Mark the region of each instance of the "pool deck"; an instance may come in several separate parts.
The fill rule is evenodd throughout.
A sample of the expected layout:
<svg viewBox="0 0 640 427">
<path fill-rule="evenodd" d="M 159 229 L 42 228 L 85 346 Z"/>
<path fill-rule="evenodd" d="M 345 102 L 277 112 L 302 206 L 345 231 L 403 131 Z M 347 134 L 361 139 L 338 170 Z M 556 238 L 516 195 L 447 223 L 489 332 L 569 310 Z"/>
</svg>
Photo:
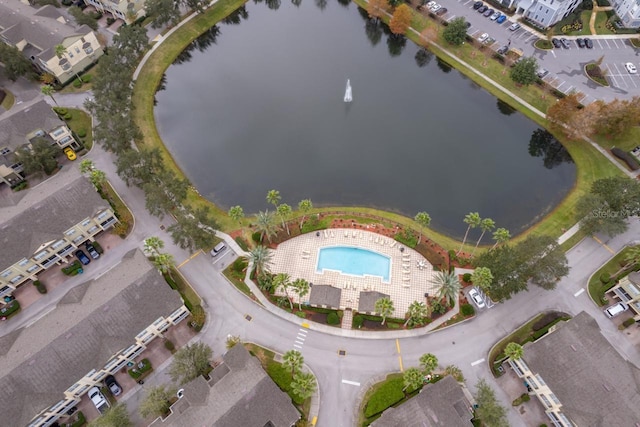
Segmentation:
<svg viewBox="0 0 640 427">
<path fill-rule="evenodd" d="M 319 231 L 319 236 L 312 232 L 286 241 L 280 244 L 274 252 L 272 269 L 272 273 L 288 273 L 292 280 L 302 278 L 316 285 L 330 285 L 342 290 L 340 305 L 341 309 L 358 309 L 360 292 L 375 291 L 389 295 L 393 302 L 395 310 L 393 317 L 403 318 L 412 302 L 417 301 L 426 302 L 424 294 L 435 295 L 439 288 L 431 282 L 435 275 L 433 267 L 422 255 L 388 237 L 369 231 L 340 228 Z M 319 249 L 332 246 L 347 246 L 367 249 L 390 257 L 391 261 L 389 284 L 384 282 L 381 277 L 347 275 L 334 271 L 316 272 Z M 293 292 L 289 292 L 296 304 L 299 297 Z M 278 291 L 276 295 L 284 296 L 284 292 Z M 304 303 L 310 297 L 306 295 L 303 299 Z M 404 251 L 399 250 L 404 246 Z"/>
</svg>

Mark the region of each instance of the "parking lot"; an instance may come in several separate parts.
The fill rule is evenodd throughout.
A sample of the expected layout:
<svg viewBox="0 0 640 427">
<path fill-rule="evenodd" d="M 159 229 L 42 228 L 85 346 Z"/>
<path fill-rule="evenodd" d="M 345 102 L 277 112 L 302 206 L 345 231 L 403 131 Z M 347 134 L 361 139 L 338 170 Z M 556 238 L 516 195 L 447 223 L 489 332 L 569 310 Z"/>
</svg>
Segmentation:
<svg viewBox="0 0 640 427">
<path fill-rule="evenodd" d="M 630 99 L 634 96 L 640 96 L 640 74 L 630 74 L 625 68 L 625 63 L 632 62 L 640 69 L 640 49 L 634 48 L 628 40 L 609 36 L 589 36 L 593 43 L 593 48 L 579 48 L 575 40 L 579 37 L 565 37 L 569 42 L 569 48 L 555 48 L 551 50 L 540 50 L 533 46 L 539 37 L 534 31 L 523 25 L 515 31 L 510 31 L 509 27 L 517 21 L 518 16 L 509 17 L 501 23 L 486 17 L 472 8 L 476 0 L 441 0 L 440 4 L 448 10 L 441 17 L 448 21 L 462 16 L 471 24 L 467 33 L 477 39 L 486 32 L 489 37 L 487 43 L 494 51 L 503 46 L 521 50 L 525 56 L 534 56 L 541 67 L 549 71 L 543 80 L 565 94 L 577 91 L 585 95 L 583 102 L 587 104 L 599 99 L 609 102 L 614 99 Z M 606 77 L 609 82 L 610 87 L 603 87 L 588 79 L 584 73 L 584 66 L 597 60 L 603 56 L 601 68 L 606 71 Z"/>
</svg>

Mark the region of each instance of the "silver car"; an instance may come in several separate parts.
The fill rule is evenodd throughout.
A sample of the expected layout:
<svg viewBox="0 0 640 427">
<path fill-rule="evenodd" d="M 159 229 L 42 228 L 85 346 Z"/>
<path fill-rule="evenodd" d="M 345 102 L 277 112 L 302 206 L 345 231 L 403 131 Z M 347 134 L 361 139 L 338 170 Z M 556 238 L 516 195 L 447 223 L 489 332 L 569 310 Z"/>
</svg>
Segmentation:
<svg viewBox="0 0 640 427">
<path fill-rule="evenodd" d="M 474 288 L 469 291 L 469 296 L 478 308 L 484 308 L 485 304 L 484 300 L 480 295 L 477 289 Z"/>
</svg>

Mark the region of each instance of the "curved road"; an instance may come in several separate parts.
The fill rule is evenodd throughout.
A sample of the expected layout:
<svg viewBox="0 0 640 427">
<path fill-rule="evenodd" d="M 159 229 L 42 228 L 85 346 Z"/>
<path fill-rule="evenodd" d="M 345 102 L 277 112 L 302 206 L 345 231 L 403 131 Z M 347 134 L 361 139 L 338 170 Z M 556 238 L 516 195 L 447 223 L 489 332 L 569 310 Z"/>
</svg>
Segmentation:
<svg viewBox="0 0 640 427">
<path fill-rule="evenodd" d="M 601 244 L 590 238 L 584 240 L 567 254 L 571 268 L 570 274 L 560 282 L 554 291 L 547 291 L 532 285 L 529 291 L 518 294 L 512 299 L 480 313 L 474 319 L 447 329 L 419 336 L 394 339 L 393 332 L 385 334 L 372 332 L 377 339 L 366 339 L 341 336 L 338 330 L 331 334 L 321 332 L 312 324 L 301 350 L 306 362 L 318 377 L 320 396 L 318 426 L 354 426 L 357 420 L 357 410 L 362 393 L 370 381 L 389 372 L 400 371 L 400 359 L 404 367 L 417 366 L 419 356 L 427 352 L 435 353 L 442 366 L 453 364 L 461 368 L 471 391 L 479 378 L 486 378 L 509 411 L 509 419 L 512 426 L 523 425 L 519 415 L 513 410 L 509 399 L 495 383 L 486 363 L 470 364 L 486 357 L 491 346 L 498 340 L 539 312 L 548 309 L 558 309 L 574 315 L 584 310 L 597 319 L 606 338 L 631 362 L 640 367 L 640 354 L 589 299 L 587 291 L 575 296 L 586 284 L 590 274 L 636 236 L 640 230 L 640 221 L 632 219 L 629 231 Z M 88 155 L 106 175 L 135 215 L 136 227 L 124 243 L 116 248 L 117 254 L 122 254 L 134 247 L 142 247 L 144 238 L 155 234 L 165 241 L 167 251 L 173 254 L 181 271 L 201 296 L 209 314 L 208 324 L 199 337 L 211 346 L 218 355 L 224 353 L 226 335 L 232 334 L 283 353 L 292 348 L 302 323 L 292 322 L 276 315 L 250 300 L 229 284 L 219 272 L 232 261 L 231 253 L 214 259 L 202 252 L 193 256 L 175 246 L 161 227 L 170 225 L 171 220 L 154 218 L 146 211 L 143 192 L 138 188 L 126 186 L 116 173 L 112 155 L 95 146 Z M 87 94 L 58 95 L 57 100 L 61 105 L 80 106 Z M 346 350 L 346 356 L 338 356 L 338 350 Z M 246 320 L 245 315 L 251 315 L 251 321 Z"/>
</svg>

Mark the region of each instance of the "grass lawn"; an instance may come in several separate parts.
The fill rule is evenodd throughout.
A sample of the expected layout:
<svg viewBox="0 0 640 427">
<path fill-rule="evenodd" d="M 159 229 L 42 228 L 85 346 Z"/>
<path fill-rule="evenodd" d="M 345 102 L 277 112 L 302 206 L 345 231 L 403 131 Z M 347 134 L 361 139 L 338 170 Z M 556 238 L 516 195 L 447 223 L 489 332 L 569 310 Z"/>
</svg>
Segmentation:
<svg viewBox="0 0 640 427">
<path fill-rule="evenodd" d="M 1 104 L 0 105 L 3 109 L 8 110 L 13 106 L 15 102 L 15 98 L 13 94 L 5 88 L 6 89 L 3 89 L 5 93 L 5 97 Z"/>
<path fill-rule="evenodd" d="M 84 145 L 87 150 L 90 150 L 93 144 L 92 135 L 92 124 L 91 117 L 85 112 L 81 110 L 77 109 L 67 108 L 67 110 L 72 116 L 72 118 L 66 121 L 67 124 L 72 131 L 81 136 L 83 130 L 86 136 L 80 138 Z"/>
<path fill-rule="evenodd" d="M 587 235 L 583 232 L 585 231 L 579 231 L 561 245 L 560 245 L 563 251 L 566 252 L 572 248 L 585 238 Z"/>
<path fill-rule="evenodd" d="M 359 412 L 358 426 L 366 427 L 380 417 L 383 411 L 392 406 L 398 406 L 417 394 L 419 390 L 407 390 L 407 394 L 405 394 L 403 379 L 403 375 L 399 373 L 395 373 L 387 376 L 384 380 L 373 385 L 366 393 L 362 401 L 362 405 Z"/>
<path fill-rule="evenodd" d="M 239 273 L 235 271 L 233 264 L 230 264 L 223 272 L 226 278 L 239 290 L 246 295 L 250 297 L 254 296 L 249 287 L 244 281 L 244 277 L 245 277 L 244 273 Z"/>
<path fill-rule="evenodd" d="M 553 49 L 553 45 L 551 41 L 544 39 L 539 39 L 533 44 L 536 48 L 545 50 L 549 50 Z"/>
<path fill-rule="evenodd" d="M 628 252 L 631 247 L 626 247 L 612 258 L 603 266 L 593 274 L 589 281 L 588 288 L 589 293 L 594 302 L 603 307 L 607 303 L 604 299 L 604 294 L 616 284 L 617 280 L 631 271 L 629 270 L 620 274 L 617 278 L 612 276 L 621 269 L 621 268 L 625 263 L 625 258 Z M 610 277 L 610 281 L 605 284 L 601 279 L 602 275 Z"/>
<path fill-rule="evenodd" d="M 129 209 L 112 187 L 108 182 L 104 185 L 103 185 L 100 191 L 101 196 L 108 201 L 117 217 L 120 222 L 114 226 L 114 232 L 121 237 L 124 238 L 129 234 L 133 226 L 133 217 Z"/>
<path fill-rule="evenodd" d="M 89 82 L 85 82 L 79 87 L 74 87 L 73 82 L 78 79 L 75 78 L 61 90 L 57 92 L 62 94 L 71 93 L 75 93 L 84 92 L 88 91 L 92 89 L 92 79 L 99 73 L 100 67 L 100 60 L 91 67 L 91 68 L 86 70 L 83 74 L 80 75 L 81 79 L 84 80 L 85 76 L 89 76 Z"/>
<path fill-rule="evenodd" d="M 606 28 L 606 24 L 609 18 L 606 12 L 598 12 L 596 15 L 595 25 L 596 33 L 599 35 L 607 35 L 616 34 L 610 30 Z"/>
<path fill-rule="evenodd" d="M 626 151 L 630 151 L 637 146 L 640 145 L 640 125 L 635 127 L 631 128 L 627 134 L 614 138 L 612 138 L 600 135 L 593 137 L 594 141 L 595 141 L 602 147 L 609 150 L 614 147 L 620 148 Z"/>
<path fill-rule="evenodd" d="M 570 35 L 574 36 L 583 35 L 591 35 L 589 24 L 592 11 L 590 10 L 584 10 L 578 15 L 574 12 L 562 20 L 557 23 L 554 27 L 554 32 L 557 37 L 561 37 L 564 35 Z M 566 25 L 571 25 L 578 18 L 582 23 L 582 29 L 578 30 L 568 31 L 566 34 L 561 31 L 562 27 Z"/>
<path fill-rule="evenodd" d="M 171 277 L 176 285 L 177 289 L 184 298 L 188 300 L 192 307 L 186 307 L 190 310 L 195 306 L 201 304 L 201 298 L 182 275 L 177 268 L 171 268 Z"/>
</svg>

